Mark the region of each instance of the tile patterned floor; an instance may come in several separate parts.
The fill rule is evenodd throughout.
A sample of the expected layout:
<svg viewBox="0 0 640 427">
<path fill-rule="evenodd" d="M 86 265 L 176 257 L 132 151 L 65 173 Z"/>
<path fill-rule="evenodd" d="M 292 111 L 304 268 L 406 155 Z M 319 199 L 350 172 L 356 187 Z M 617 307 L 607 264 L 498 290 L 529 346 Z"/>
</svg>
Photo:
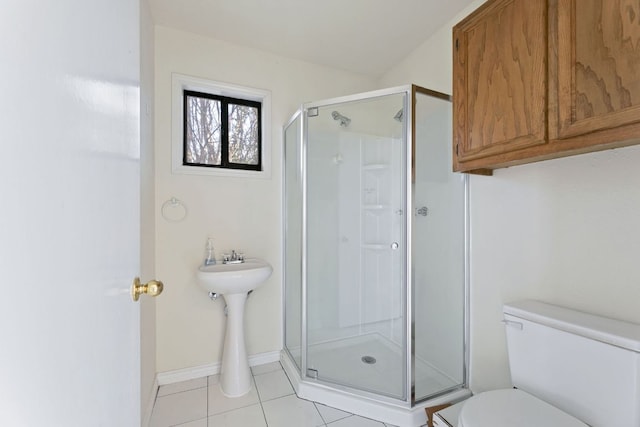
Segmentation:
<svg viewBox="0 0 640 427">
<path fill-rule="evenodd" d="M 251 392 L 244 397 L 231 399 L 223 396 L 219 388 L 219 375 L 166 385 L 160 387 L 153 410 L 150 426 L 155 427 L 179 426 L 184 427 L 371 427 L 396 427 L 345 412 L 320 404 L 298 398 L 295 393 L 279 362 L 252 367 L 253 385 Z"/>
</svg>

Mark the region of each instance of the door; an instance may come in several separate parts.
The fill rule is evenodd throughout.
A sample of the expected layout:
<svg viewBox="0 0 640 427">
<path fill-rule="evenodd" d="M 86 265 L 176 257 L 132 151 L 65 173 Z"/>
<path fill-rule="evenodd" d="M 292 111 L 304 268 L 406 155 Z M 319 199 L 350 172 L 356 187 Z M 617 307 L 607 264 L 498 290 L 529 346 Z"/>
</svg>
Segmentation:
<svg viewBox="0 0 640 427">
<path fill-rule="evenodd" d="M 0 426 L 132 426 L 140 424 L 139 307 L 130 299 L 129 288 L 139 269 L 139 2 L 128 0 L 59 0 L 53 3 L 31 0 L 5 0 L 0 15 L 0 94 L 0 137 L 2 152 L 0 171 Z"/>
<path fill-rule="evenodd" d="M 412 185 L 414 208 L 411 216 L 412 274 L 412 342 L 414 353 L 413 364 L 415 400 L 419 401 L 465 384 L 464 338 L 465 334 L 465 273 L 467 246 L 468 241 L 465 230 L 468 212 L 466 208 L 467 174 L 450 173 L 448 165 L 450 153 L 448 143 L 451 139 L 451 104 L 448 97 L 417 87 L 414 102 L 414 178 Z"/>
<path fill-rule="evenodd" d="M 306 239 L 302 249 L 306 251 L 306 316 L 307 356 L 303 374 L 322 381 L 404 400 L 407 396 L 406 380 L 406 295 L 405 291 L 406 257 L 406 121 L 407 92 L 389 90 L 323 102 L 319 107 L 309 107 L 306 111 L 305 175 Z"/>
</svg>

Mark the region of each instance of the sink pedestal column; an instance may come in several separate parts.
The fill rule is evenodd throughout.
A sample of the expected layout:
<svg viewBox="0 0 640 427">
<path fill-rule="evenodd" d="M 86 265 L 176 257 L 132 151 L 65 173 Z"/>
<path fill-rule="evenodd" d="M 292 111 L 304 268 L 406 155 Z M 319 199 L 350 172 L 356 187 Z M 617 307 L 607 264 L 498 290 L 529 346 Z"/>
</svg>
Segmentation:
<svg viewBox="0 0 640 427">
<path fill-rule="evenodd" d="M 247 297 L 246 293 L 222 295 L 227 305 L 227 320 L 224 343 L 220 380 L 220 386 L 224 395 L 228 397 L 239 397 L 248 393 L 251 388 L 251 375 L 245 346 L 243 321 L 244 315 L 244 308 Z"/>
</svg>

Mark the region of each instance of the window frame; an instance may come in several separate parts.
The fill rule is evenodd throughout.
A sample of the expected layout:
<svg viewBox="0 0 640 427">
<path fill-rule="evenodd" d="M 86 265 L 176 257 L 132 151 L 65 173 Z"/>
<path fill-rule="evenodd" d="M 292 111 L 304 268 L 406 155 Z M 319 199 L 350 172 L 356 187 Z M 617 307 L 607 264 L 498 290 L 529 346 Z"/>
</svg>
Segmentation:
<svg viewBox="0 0 640 427">
<path fill-rule="evenodd" d="M 258 171 L 262 171 L 262 135 L 261 114 L 262 106 L 261 102 L 250 100 L 217 95 L 188 89 L 183 89 L 183 156 L 182 165 L 189 166 L 230 169 L 238 169 Z M 187 97 L 198 98 L 220 101 L 220 150 L 221 154 L 220 159 L 220 164 L 191 163 L 187 161 L 187 126 L 188 116 L 186 113 L 188 102 Z M 258 129 L 257 142 L 258 160 L 256 164 L 236 163 L 229 160 L 229 104 L 255 108 L 258 113 Z"/>
<path fill-rule="evenodd" d="M 271 175 L 271 132 L 270 128 L 271 106 L 271 93 L 265 90 L 245 87 L 172 73 L 172 173 L 177 174 L 205 175 L 270 179 Z M 259 138 L 259 165 L 262 170 L 257 170 L 256 165 L 233 163 L 229 166 L 199 164 L 187 163 L 185 149 L 185 127 L 186 121 L 185 110 L 186 100 L 185 91 L 198 93 L 216 100 L 220 98 L 231 100 L 233 104 L 244 105 L 254 103 L 260 103 L 259 119 L 260 123 Z"/>
</svg>

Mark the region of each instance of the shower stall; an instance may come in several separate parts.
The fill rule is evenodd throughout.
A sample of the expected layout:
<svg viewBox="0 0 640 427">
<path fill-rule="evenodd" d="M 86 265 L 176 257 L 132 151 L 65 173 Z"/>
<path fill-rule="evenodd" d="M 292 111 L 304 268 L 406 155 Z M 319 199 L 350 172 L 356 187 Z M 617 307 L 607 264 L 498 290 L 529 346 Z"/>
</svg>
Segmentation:
<svg viewBox="0 0 640 427">
<path fill-rule="evenodd" d="M 284 128 L 283 207 L 284 213 L 284 347 L 281 360 L 300 397 L 400 426 L 419 426 L 426 423 L 424 407 L 457 400 L 467 395 L 468 225 L 468 182 L 465 175 L 451 173 L 452 108 L 449 96 L 413 85 L 304 104 Z"/>
</svg>

